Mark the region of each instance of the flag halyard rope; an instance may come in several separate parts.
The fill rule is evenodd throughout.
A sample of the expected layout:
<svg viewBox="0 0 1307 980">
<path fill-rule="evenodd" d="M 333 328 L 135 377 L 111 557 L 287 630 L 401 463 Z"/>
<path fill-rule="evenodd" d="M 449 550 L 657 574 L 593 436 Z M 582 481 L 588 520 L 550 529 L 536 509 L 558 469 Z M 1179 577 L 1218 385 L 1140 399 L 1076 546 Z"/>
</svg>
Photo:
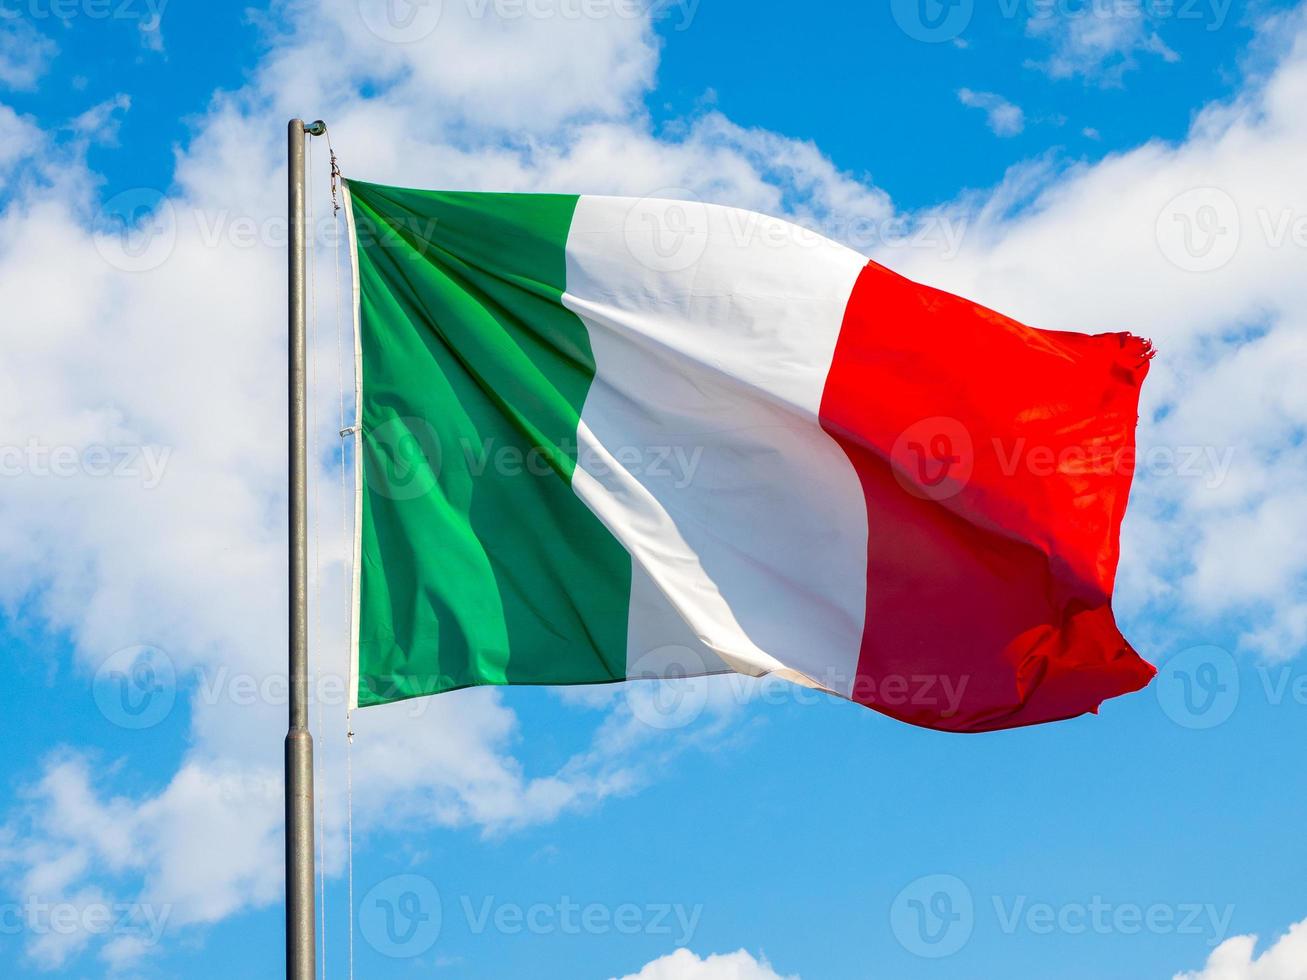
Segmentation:
<svg viewBox="0 0 1307 980">
<path fill-rule="evenodd" d="M 357 432 L 360 420 L 356 418 L 353 425 L 346 424 L 344 357 L 340 243 L 341 227 L 339 191 L 342 175 L 329 132 L 325 130 L 330 158 L 330 175 L 333 215 L 336 222 L 334 241 L 335 301 L 337 359 L 338 427 L 341 438 L 346 438 Z M 354 980 L 354 950 L 355 936 L 352 755 L 354 736 L 352 726 L 352 712 L 346 703 L 346 825 L 347 899 L 349 921 L 347 952 L 347 973 L 349 980 Z M 342 544 L 345 550 L 344 566 L 348 568 L 353 558 L 352 540 L 348 526 L 350 502 L 346 471 L 346 446 L 342 442 L 339 463 Z M 347 660 L 354 655 L 352 648 L 352 603 L 346 602 Z"/>
<path fill-rule="evenodd" d="M 310 134 L 308 145 L 309 174 L 312 174 L 312 136 L 325 136 L 329 153 L 332 212 L 336 225 L 333 244 L 338 412 L 338 429 L 342 439 L 358 433 L 359 419 L 347 425 L 345 401 L 344 341 L 340 239 L 342 231 L 340 189 L 343 178 L 327 127 L 320 123 L 321 129 Z M 347 702 L 345 711 L 346 757 L 346 859 L 348 924 L 347 969 L 349 980 L 354 980 L 355 925 L 354 920 L 354 870 L 352 749 L 354 738 L 351 709 Z M 318 372 L 316 219 L 311 194 L 307 194 L 309 211 L 310 238 L 308 245 L 311 268 L 310 290 L 311 356 L 311 397 L 316 408 Z M 314 539 L 314 588 L 315 626 L 318 636 L 322 637 L 321 495 L 318 480 L 313 489 Z M 326 980 L 327 919 L 324 860 L 325 841 L 322 829 L 326 820 L 319 806 L 315 812 L 318 842 L 318 880 L 321 932 L 321 978 Z M 342 540 L 346 553 L 343 566 L 349 570 L 353 558 L 348 513 L 350 498 L 347 476 L 346 448 L 343 443 L 338 457 L 339 465 Z M 347 658 L 351 656 L 353 604 L 346 602 Z M 324 733 L 322 698 L 317 698 L 317 728 Z M 312 443 L 315 461 L 320 460 L 318 430 L 313 428 Z"/>
<path fill-rule="evenodd" d="M 318 382 L 317 279 L 316 220 L 312 192 L 305 194 L 309 214 L 308 247 L 310 310 L 310 363 L 311 379 L 308 395 L 313 466 L 311 470 L 314 561 L 313 578 L 313 627 L 319 655 L 323 638 L 322 623 L 321 500 L 320 479 L 313 476 L 321 458 L 317 420 Z M 327 975 L 327 907 L 325 885 L 324 838 L 322 805 L 315 806 L 316 861 L 320 931 L 319 975 L 324 980 Z M 320 799 L 326 795 L 320 752 L 314 755 L 314 775 Z M 313 139 L 310 134 L 307 138 L 309 188 L 313 185 Z M 319 738 L 324 731 L 322 698 L 315 697 L 317 727 Z M 315 656 L 313 677 L 321 678 L 321 656 Z"/>
</svg>

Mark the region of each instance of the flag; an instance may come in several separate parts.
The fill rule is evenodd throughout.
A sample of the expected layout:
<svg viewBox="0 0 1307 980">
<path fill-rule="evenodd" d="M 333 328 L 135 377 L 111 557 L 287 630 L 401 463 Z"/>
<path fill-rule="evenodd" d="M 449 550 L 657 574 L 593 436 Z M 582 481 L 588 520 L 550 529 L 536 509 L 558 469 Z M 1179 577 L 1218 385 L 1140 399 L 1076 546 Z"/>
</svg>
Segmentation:
<svg viewBox="0 0 1307 980">
<path fill-rule="evenodd" d="M 1121 637 L 1110 605 L 1132 469 L 1138 397 L 1152 349 L 1129 333 L 1088 335 L 1033 329 L 962 298 L 912 282 L 847 248 L 777 218 L 696 202 L 584 196 L 421 191 L 350 181 L 346 196 L 354 266 L 359 412 L 352 703 L 361 707 L 478 685 L 583 684 L 724 672 L 778 676 L 858 702 L 913 724 L 956 732 L 1001 729 L 1076 716 L 1146 684 L 1154 672 Z"/>
</svg>

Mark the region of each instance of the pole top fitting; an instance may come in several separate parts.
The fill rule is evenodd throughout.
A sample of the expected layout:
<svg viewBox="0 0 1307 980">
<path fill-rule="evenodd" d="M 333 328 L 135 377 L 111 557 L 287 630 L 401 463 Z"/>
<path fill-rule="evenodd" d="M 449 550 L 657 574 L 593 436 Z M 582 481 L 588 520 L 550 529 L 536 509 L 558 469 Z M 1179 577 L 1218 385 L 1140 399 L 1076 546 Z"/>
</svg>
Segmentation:
<svg viewBox="0 0 1307 980">
<path fill-rule="evenodd" d="M 311 136 L 321 136 L 326 133 L 327 127 L 324 121 L 317 120 L 304 126 L 304 131 Z"/>
</svg>

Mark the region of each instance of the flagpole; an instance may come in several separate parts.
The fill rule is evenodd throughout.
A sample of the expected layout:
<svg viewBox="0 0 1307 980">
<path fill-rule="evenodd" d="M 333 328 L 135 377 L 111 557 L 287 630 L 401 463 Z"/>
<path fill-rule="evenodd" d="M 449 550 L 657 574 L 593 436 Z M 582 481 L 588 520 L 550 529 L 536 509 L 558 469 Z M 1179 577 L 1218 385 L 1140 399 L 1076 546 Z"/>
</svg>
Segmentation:
<svg viewBox="0 0 1307 980">
<path fill-rule="evenodd" d="M 313 746 L 308 726 L 307 684 L 308 670 L 308 607 L 306 354 L 305 133 L 313 134 L 319 123 L 307 128 L 299 118 L 288 122 L 288 330 L 289 518 L 289 725 L 285 743 L 285 828 L 286 980 L 315 980 L 315 944 Z"/>
</svg>

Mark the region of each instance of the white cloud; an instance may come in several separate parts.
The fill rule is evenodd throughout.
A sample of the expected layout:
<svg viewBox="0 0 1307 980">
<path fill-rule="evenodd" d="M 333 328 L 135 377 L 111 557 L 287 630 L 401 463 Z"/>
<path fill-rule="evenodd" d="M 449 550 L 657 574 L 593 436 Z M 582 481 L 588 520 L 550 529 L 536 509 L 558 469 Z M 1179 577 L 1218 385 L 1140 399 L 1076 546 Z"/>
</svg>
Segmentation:
<svg viewBox="0 0 1307 980">
<path fill-rule="evenodd" d="M 1106 85 L 1119 85 L 1124 74 L 1136 66 L 1138 55 L 1151 55 L 1173 64 L 1180 56 L 1162 40 L 1148 11 L 1144 7 L 1103 3 L 1067 5 L 1050 2 L 1036 2 L 1025 27 L 1028 36 L 1045 41 L 1052 48 L 1046 60 L 1030 62 L 1056 79 L 1079 75 Z M 1217 28 L 1223 23 L 1229 6 L 1228 0 L 1215 0 L 1203 8 L 1195 4 L 1185 9 L 1185 17 L 1201 12 Z"/>
<path fill-rule="evenodd" d="M 962 88 L 957 93 L 959 101 L 966 106 L 983 110 L 986 115 L 988 126 L 994 134 L 1002 137 L 1018 135 L 1024 128 L 1025 119 L 1023 109 L 995 93 L 974 91 L 968 88 Z"/>
<path fill-rule="evenodd" d="M 759 960 L 743 950 L 728 954 L 710 955 L 702 959 L 686 949 L 679 949 L 673 953 L 651 962 L 637 973 L 621 978 L 621 980 L 798 980 L 797 976 L 783 976 L 777 973 L 765 959 Z"/>
<path fill-rule="evenodd" d="M 140 43 L 144 49 L 161 54 L 164 50 L 164 39 L 162 31 L 162 10 L 167 0 L 161 0 L 157 8 L 153 9 L 147 15 L 139 19 L 137 25 L 140 37 Z"/>
<path fill-rule="evenodd" d="M 42 150 L 46 142 L 46 136 L 35 120 L 17 113 L 8 106 L 0 104 L 0 190 L 5 189 L 17 169 L 17 165 L 30 159 Z"/>
<path fill-rule="evenodd" d="M 336 0 L 297 20 L 295 39 L 267 61 L 259 87 L 293 105 L 315 104 L 338 110 L 350 102 L 365 103 L 351 95 L 361 81 L 385 89 L 385 99 L 373 101 L 374 125 L 391 126 L 403 119 L 402 129 L 414 140 L 427 140 L 454 121 L 468 123 L 473 136 L 488 129 L 512 133 L 515 143 L 527 136 L 555 132 L 560 121 L 578 117 L 628 119 L 633 103 L 653 81 L 658 48 L 646 7 L 628 4 L 596 4 L 597 15 L 576 15 L 574 5 L 545 3 L 523 7 L 510 16 L 499 17 L 494 2 L 395 5 L 387 0 Z M 429 107 L 429 114 L 412 113 L 417 104 Z"/>
<path fill-rule="evenodd" d="M 1238 936 L 1225 940 L 1211 953 L 1203 970 L 1175 974 L 1174 980 L 1307 980 L 1307 920 L 1291 926 L 1287 933 L 1277 939 L 1259 955 L 1255 955 L 1257 937 L 1253 935 Z"/>
<path fill-rule="evenodd" d="M 121 122 L 120 114 L 125 112 L 131 107 L 131 98 L 124 93 L 119 93 L 112 98 L 97 104 L 77 115 L 69 124 L 69 128 L 76 136 L 93 139 L 97 142 L 112 145 L 116 143 L 119 126 Z"/>
<path fill-rule="evenodd" d="M 0 19 L 0 84 L 16 90 L 28 90 L 34 88 L 37 82 L 45 73 L 58 50 L 56 44 L 21 17 L 7 15 Z"/>
</svg>

